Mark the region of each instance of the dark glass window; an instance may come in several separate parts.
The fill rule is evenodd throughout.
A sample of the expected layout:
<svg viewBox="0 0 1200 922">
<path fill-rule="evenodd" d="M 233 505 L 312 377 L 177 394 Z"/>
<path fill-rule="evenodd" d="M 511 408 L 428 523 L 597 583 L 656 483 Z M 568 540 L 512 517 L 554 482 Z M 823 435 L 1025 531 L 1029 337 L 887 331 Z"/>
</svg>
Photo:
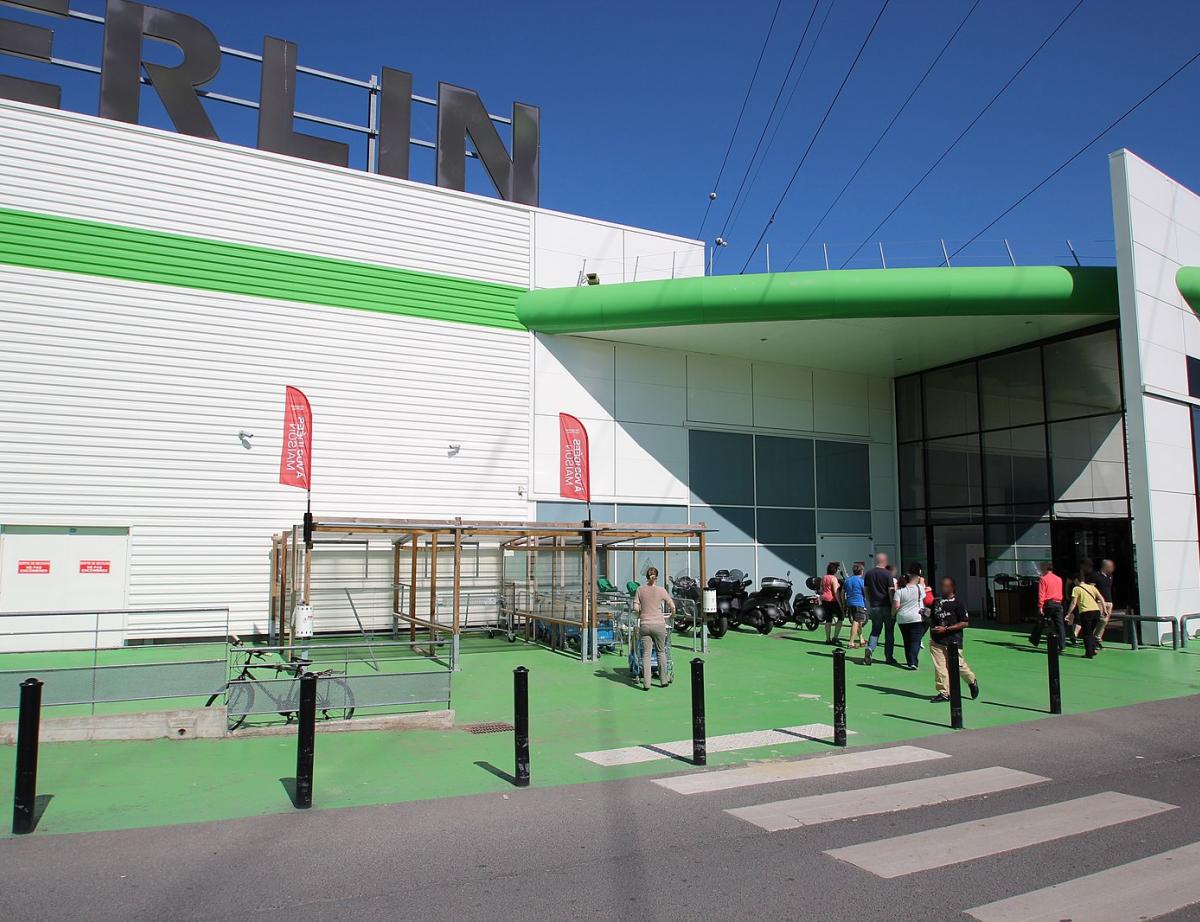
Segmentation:
<svg viewBox="0 0 1200 922">
<path fill-rule="evenodd" d="M 1044 417 L 1041 356 L 1041 349 L 1034 348 L 981 360 L 979 364 L 979 380 L 984 430 L 1041 423 Z"/>
<path fill-rule="evenodd" d="M 757 537 L 760 544 L 814 544 L 816 540 L 815 511 L 808 509 L 773 509 L 760 507 L 757 512 Z"/>
<path fill-rule="evenodd" d="M 689 436 L 689 478 L 693 502 L 708 505 L 754 505 L 754 448 L 752 435 L 701 430 L 692 430 Z"/>
<path fill-rule="evenodd" d="M 921 397 L 921 385 L 922 379 L 919 374 L 895 380 L 896 422 L 898 438 L 901 442 L 920 439 L 923 435 Z"/>
<path fill-rule="evenodd" d="M 910 509 L 925 507 L 924 472 L 924 447 L 921 443 L 905 444 L 898 447 L 899 499 L 901 509 Z"/>
<path fill-rule="evenodd" d="M 813 441 L 806 439 L 758 436 L 755 445 L 755 461 L 757 473 L 757 502 L 761 505 L 814 507 L 814 476 Z"/>
<path fill-rule="evenodd" d="M 930 507 L 960 507 L 981 505 L 982 498 L 979 439 L 976 434 L 942 439 L 926 442 L 926 456 L 928 487 L 928 503 Z"/>
<path fill-rule="evenodd" d="M 826 441 L 817 441 L 816 447 L 817 494 L 820 506 L 828 508 L 871 509 L 870 487 L 869 448 L 867 444 Z"/>
<path fill-rule="evenodd" d="M 924 422 L 928 438 L 973 432 L 979 429 L 976 364 L 972 362 L 945 369 L 929 372 L 924 375 L 924 399 L 925 403 Z"/>
<path fill-rule="evenodd" d="M 1186 359 L 1188 390 L 1190 396 L 1196 398 L 1200 398 L 1200 359 L 1188 355 Z"/>
<path fill-rule="evenodd" d="M 1117 331 L 1105 331 L 1049 344 L 1044 349 L 1047 405 L 1050 421 L 1123 410 L 1119 370 Z"/>
<path fill-rule="evenodd" d="M 987 495 L 986 503 L 1009 508 L 1019 504 L 1049 504 L 1049 478 L 1046 460 L 1045 430 L 1043 426 L 1031 426 L 984 433 L 982 437 Z"/>
</svg>

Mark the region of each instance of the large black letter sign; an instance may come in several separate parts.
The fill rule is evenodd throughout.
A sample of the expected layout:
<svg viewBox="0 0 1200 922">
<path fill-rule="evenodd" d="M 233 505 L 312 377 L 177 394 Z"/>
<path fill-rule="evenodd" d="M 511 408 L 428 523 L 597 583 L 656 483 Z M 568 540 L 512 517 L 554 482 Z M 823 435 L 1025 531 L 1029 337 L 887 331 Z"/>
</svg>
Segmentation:
<svg viewBox="0 0 1200 922">
<path fill-rule="evenodd" d="M 0 53 L 46 62 L 50 60 L 53 34 L 51 30 L 11 21 L 0 20 Z M 60 108 L 61 90 L 59 86 L 35 81 L 0 75 L 0 97 L 52 108 Z M 69 0 L 4 0 L 5 4 L 14 7 L 63 17 L 67 16 Z"/>
<path fill-rule="evenodd" d="M 343 143 L 299 133 L 294 130 L 297 46 L 293 43 L 268 36 L 264 41 L 260 91 L 260 106 L 257 145 L 260 149 L 339 166 L 347 166 L 349 161 L 349 146 Z"/>
<path fill-rule="evenodd" d="M 143 66 L 175 127 L 180 133 L 218 140 L 218 136 L 195 90 L 212 79 L 220 68 L 220 46 L 210 30 L 192 17 L 126 0 L 108 0 L 106 10 L 99 112 L 100 116 L 137 124 L 140 105 L 140 73 Z M 142 61 L 143 36 L 176 45 L 184 54 L 179 66 L 169 67 Z"/>
<path fill-rule="evenodd" d="M 465 137 L 469 134 L 476 150 L 497 191 L 503 199 L 536 206 L 538 202 L 539 112 L 538 108 L 518 103 L 513 104 L 513 154 L 511 160 L 476 91 L 440 82 L 438 95 L 437 168 L 436 184 L 440 187 L 465 190 Z"/>
</svg>

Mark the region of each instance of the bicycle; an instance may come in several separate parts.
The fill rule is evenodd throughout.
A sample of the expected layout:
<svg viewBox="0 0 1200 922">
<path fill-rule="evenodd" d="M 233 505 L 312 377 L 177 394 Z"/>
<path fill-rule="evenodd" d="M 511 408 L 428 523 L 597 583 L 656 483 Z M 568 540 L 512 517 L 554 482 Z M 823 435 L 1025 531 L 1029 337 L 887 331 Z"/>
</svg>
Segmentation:
<svg viewBox="0 0 1200 922">
<path fill-rule="evenodd" d="M 341 719 L 350 720 L 355 712 L 355 699 L 350 685 L 341 672 L 331 669 L 313 672 L 307 669 L 313 661 L 298 658 L 286 663 L 266 662 L 266 652 L 247 648 L 244 652 L 246 658 L 237 677 L 229 681 L 225 688 L 213 694 L 204 705 L 210 708 L 223 694 L 231 721 L 230 730 L 238 730 L 253 711 L 257 689 L 267 696 L 275 710 L 290 724 L 297 717 L 299 700 L 299 680 L 302 675 L 311 674 L 318 676 L 317 695 L 317 708 L 326 720 L 336 719 L 331 713 L 341 712 Z M 258 678 L 253 670 L 270 669 L 277 675 L 285 673 L 292 677 L 292 681 L 284 683 L 287 690 L 284 695 L 276 695 L 271 689 L 271 681 Z M 331 695 L 331 685 L 337 690 Z"/>
</svg>

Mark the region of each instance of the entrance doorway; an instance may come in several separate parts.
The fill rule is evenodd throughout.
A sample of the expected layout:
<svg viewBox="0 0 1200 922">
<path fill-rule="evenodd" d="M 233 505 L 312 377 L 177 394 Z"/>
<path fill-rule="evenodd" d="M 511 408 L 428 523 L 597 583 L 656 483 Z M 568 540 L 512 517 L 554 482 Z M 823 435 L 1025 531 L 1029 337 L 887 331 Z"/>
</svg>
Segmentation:
<svg viewBox="0 0 1200 922">
<path fill-rule="evenodd" d="M 1127 609 L 1137 614 L 1138 601 L 1136 577 L 1134 566 L 1131 524 L 1130 519 L 1059 519 L 1052 522 L 1051 533 L 1054 570 L 1065 579 L 1073 579 L 1083 559 L 1090 559 L 1096 567 L 1104 559 L 1112 559 L 1116 565 L 1113 590 L 1115 609 Z"/>
</svg>

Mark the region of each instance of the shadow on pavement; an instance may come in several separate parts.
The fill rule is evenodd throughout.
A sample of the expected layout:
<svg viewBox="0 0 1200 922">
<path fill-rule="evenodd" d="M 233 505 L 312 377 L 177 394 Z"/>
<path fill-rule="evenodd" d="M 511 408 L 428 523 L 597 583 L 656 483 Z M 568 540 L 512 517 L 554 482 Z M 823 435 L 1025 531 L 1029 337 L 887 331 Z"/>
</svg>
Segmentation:
<svg viewBox="0 0 1200 922">
<path fill-rule="evenodd" d="M 864 683 L 860 683 L 859 687 L 878 691 L 887 694 L 923 700 L 929 700 L 930 695 L 912 691 L 901 689 Z"/>
<path fill-rule="evenodd" d="M 992 701 L 982 701 L 978 703 L 990 706 L 1031 712 L 1039 714 L 1049 715 L 1049 711 L 1045 709 L 1036 708 Z"/>
<path fill-rule="evenodd" d="M 947 728 L 949 724 L 945 723 L 924 720 L 895 714 L 885 713 L 882 716 L 935 727 L 943 729 Z"/>
<path fill-rule="evenodd" d="M 286 777 L 279 780 L 293 806 L 299 808 L 298 798 L 295 777 Z"/>
<path fill-rule="evenodd" d="M 474 764 L 488 772 L 512 785 L 516 787 L 516 780 L 515 776 L 501 769 L 486 761 L 475 761 Z"/>
</svg>

